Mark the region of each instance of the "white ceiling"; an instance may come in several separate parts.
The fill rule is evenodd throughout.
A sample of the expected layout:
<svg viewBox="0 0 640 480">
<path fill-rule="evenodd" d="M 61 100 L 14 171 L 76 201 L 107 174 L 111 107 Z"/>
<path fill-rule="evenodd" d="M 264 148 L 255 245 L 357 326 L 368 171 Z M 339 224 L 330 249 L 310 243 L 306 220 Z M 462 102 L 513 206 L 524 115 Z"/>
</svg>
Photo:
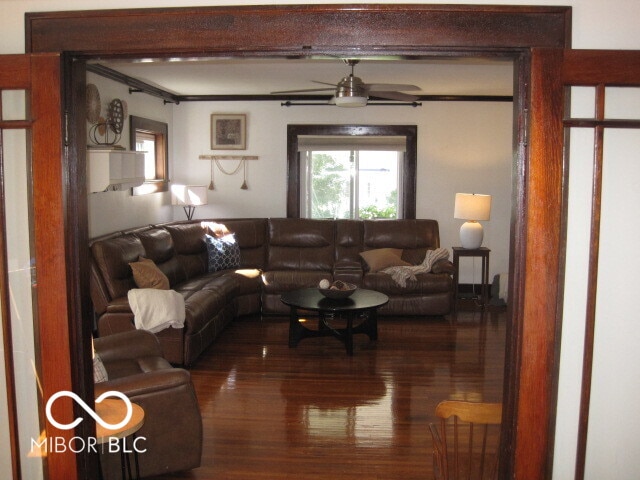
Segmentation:
<svg viewBox="0 0 640 480">
<path fill-rule="evenodd" d="M 307 59 L 268 59 L 245 58 L 241 59 L 195 59 L 191 61 L 104 61 L 95 62 L 178 95 L 253 95 L 268 94 L 274 91 L 323 88 L 311 80 L 335 84 L 350 73 L 350 67 L 337 58 Z M 420 95 L 513 95 L 513 62 L 509 59 L 440 58 L 424 60 L 362 59 L 355 69 L 355 74 L 366 83 L 396 83 L 417 85 L 422 90 L 410 93 Z M 327 94 L 331 92 L 317 92 Z"/>
</svg>

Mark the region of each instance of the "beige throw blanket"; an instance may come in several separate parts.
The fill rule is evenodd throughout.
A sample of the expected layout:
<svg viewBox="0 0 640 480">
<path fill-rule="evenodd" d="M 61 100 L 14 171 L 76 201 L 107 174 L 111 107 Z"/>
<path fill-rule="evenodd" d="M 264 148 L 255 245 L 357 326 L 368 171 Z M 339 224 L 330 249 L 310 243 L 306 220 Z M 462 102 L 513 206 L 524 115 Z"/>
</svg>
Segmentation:
<svg viewBox="0 0 640 480">
<path fill-rule="evenodd" d="M 170 327 L 177 328 L 181 328 L 184 326 L 185 314 L 185 304 L 183 296 L 179 293 L 173 290 L 147 289 L 131 289 L 128 293 L 128 298 L 130 306 L 134 314 L 134 322 L 137 329 L 143 329 L 155 333 Z"/>
<path fill-rule="evenodd" d="M 450 256 L 448 250 L 444 248 L 438 248 L 436 249 L 427 251 L 422 264 L 414 266 L 394 266 L 383 269 L 381 272 L 389 274 L 398 285 L 406 288 L 407 280 L 416 280 L 416 274 L 423 273 L 429 273 L 436 262 L 443 259 L 446 259 Z"/>
</svg>

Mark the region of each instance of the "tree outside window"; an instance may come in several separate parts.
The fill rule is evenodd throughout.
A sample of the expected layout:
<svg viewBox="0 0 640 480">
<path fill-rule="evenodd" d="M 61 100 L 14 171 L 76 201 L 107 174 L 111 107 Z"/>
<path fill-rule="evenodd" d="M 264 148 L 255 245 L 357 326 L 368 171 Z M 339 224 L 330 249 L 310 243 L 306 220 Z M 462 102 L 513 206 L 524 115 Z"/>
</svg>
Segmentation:
<svg viewBox="0 0 640 480">
<path fill-rule="evenodd" d="M 399 152 L 393 151 L 341 150 L 343 151 L 307 152 L 306 156 L 307 182 L 307 191 L 305 197 L 305 209 L 307 218 L 338 218 L 349 219 L 398 218 L 398 210 Z"/>
</svg>

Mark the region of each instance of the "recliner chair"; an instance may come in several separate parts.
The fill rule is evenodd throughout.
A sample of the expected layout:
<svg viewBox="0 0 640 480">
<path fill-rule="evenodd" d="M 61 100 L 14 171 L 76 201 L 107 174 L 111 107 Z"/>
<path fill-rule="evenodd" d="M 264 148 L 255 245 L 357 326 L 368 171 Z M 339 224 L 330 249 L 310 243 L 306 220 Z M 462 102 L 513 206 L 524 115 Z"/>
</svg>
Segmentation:
<svg viewBox="0 0 640 480">
<path fill-rule="evenodd" d="M 147 439 L 140 443 L 147 451 L 138 454 L 140 476 L 145 477 L 192 469 L 200 466 L 202 450 L 202 419 L 189 372 L 180 368 L 175 368 L 163 358 L 160 345 L 154 334 L 143 330 L 135 330 L 94 339 L 94 347 L 106 370 L 108 377 L 106 381 L 94 384 L 96 397 L 106 391 L 115 390 L 122 392 L 133 402 L 141 406 L 145 413 L 144 424 L 135 436 Z M 105 478 L 118 478 L 120 466 L 119 454 L 102 453 L 101 462 Z"/>
</svg>

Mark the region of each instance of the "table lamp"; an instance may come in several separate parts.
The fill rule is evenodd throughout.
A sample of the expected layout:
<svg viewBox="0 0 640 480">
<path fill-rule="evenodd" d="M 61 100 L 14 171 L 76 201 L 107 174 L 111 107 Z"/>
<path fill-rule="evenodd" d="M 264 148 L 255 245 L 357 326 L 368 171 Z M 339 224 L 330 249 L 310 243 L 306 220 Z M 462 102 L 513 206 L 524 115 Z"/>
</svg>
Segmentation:
<svg viewBox="0 0 640 480">
<path fill-rule="evenodd" d="M 186 215 L 188 220 L 191 220 L 195 211 L 196 206 L 205 205 L 208 203 L 207 194 L 207 185 L 177 185 L 175 184 L 171 186 L 172 200 L 172 205 L 183 206 Z"/>
<path fill-rule="evenodd" d="M 491 195 L 474 194 L 464 193 L 456 193 L 455 199 L 454 218 L 459 219 L 468 220 L 460 227 L 460 238 L 462 247 L 468 249 L 477 249 L 482 245 L 483 237 L 483 228 L 479 221 L 482 220 L 486 221 L 490 219 L 491 205 Z"/>
</svg>

